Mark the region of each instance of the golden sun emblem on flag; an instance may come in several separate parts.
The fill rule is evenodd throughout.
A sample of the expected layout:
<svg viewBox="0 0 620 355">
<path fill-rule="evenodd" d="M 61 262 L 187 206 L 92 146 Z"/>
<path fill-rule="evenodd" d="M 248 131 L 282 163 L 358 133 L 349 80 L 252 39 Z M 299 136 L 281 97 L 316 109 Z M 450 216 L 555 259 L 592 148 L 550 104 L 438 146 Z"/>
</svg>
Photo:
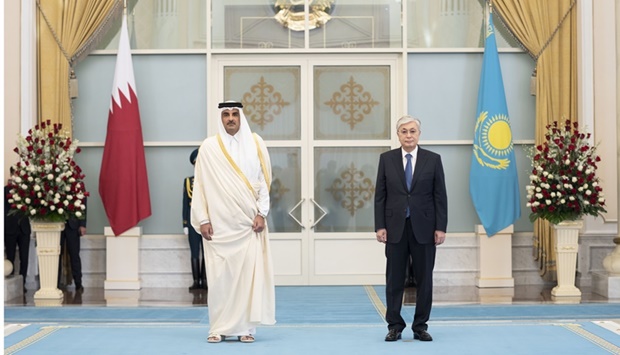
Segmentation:
<svg viewBox="0 0 620 355">
<path fill-rule="evenodd" d="M 510 160 L 508 156 L 513 150 L 512 136 L 508 116 L 504 114 L 499 114 L 488 118 L 488 111 L 482 111 L 476 121 L 474 146 L 473 151 L 479 164 L 485 167 L 502 170 L 507 169 L 510 164 Z"/>
</svg>

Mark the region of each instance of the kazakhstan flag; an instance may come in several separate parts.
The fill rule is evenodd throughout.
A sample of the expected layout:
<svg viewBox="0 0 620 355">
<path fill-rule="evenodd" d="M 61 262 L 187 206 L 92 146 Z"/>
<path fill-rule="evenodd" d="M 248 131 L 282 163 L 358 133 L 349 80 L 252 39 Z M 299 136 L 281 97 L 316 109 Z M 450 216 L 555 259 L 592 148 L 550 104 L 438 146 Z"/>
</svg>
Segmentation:
<svg viewBox="0 0 620 355">
<path fill-rule="evenodd" d="M 494 29 L 491 14 L 489 20 L 486 35 L 485 46 L 478 97 L 477 115 L 470 177 L 470 193 L 479 218 L 488 236 L 492 236 L 515 222 L 520 216 L 520 196 L 512 137 Z"/>
</svg>

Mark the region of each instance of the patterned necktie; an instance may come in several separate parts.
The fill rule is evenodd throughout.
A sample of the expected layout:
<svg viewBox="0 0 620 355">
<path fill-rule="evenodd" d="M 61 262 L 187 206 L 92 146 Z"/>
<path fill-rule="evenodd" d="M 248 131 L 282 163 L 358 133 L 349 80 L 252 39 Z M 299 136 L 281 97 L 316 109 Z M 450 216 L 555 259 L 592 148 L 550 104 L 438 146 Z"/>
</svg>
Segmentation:
<svg viewBox="0 0 620 355">
<path fill-rule="evenodd" d="M 411 160 L 412 156 L 411 154 L 406 154 L 405 156 L 407 159 L 405 170 L 405 177 L 407 186 L 407 190 L 409 191 L 411 190 L 412 176 L 412 164 Z M 410 215 L 409 206 L 407 206 L 406 215 L 407 219 Z"/>
</svg>

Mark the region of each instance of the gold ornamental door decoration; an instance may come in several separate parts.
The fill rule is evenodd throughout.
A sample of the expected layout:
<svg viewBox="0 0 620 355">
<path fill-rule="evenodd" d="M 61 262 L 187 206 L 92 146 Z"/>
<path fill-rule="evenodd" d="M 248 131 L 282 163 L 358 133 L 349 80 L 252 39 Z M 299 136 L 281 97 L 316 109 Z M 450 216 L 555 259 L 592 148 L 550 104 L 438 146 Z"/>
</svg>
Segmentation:
<svg viewBox="0 0 620 355">
<path fill-rule="evenodd" d="M 362 122 L 368 114 L 372 112 L 374 106 L 380 103 L 375 101 L 370 92 L 364 90 L 364 86 L 356 82 L 352 75 L 349 81 L 341 86 L 339 91 L 333 93 L 331 99 L 324 103 L 330 107 L 335 114 L 340 115 L 341 121 L 349 124 L 352 131 L 356 124 Z"/>
<path fill-rule="evenodd" d="M 258 125 L 263 129 L 269 123 L 273 122 L 274 118 L 282 112 L 283 107 L 290 105 L 290 103 L 284 100 L 281 93 L 277 91 L 275 87 L 267 82 L 263 76 L 261 76 L 259 82 L 250 87 L 250 91 L 243 94 L 242 102 L 244 106 L 244 113 L 250 121 Z"/>
<path fill-rule="evenodd" d="M 370 201 L 374 195 L 374 185 L 372 179 L 366 176 L 363 171 L 357 169 L 354 163 L 351 163 L 350 167 L 340 174 L 340 178 L 335 179 L 330 187 L 325 190 L 330 192 L 335 200 L 340 202 L 341 206 L 349 211 L 351 216 L 355 215 L 356 210 L 363 208 L 366 202 Z"/>
<path fill-rule="evenodd" d="M 304 6 L 305 0 L 276 0 L 274 6 L 276 13 L 274 17 L 281 25 L 293 31 L 305 31 L 305 15 Z M 309 3 L 309 21 L 308 25 L 310 30 L 323 26 L 331 19 L 330 13 L 331 14 L 335 0 L 311 0 Z"/>
</svg>

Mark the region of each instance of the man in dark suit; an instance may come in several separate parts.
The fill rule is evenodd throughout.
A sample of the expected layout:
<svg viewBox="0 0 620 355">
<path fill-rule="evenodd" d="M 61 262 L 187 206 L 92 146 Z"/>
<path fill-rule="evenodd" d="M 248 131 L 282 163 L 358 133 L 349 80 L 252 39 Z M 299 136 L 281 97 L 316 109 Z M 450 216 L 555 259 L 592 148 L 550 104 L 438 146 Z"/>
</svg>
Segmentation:
<svg viewBox="0 0 620 355">
<path fill-rule="evenodd" d="M 75 286 L 75 291 L 79 292 L 83 292 L 82 277 L 82 270 L 80 254 L 80 238 L 86 234 L 86 210 L 84 210 L 84 219 L 71 218 L 66 222 L 64 230 L 61 233 L 61 254 L 59 262 L 59 280 L 62 273 L 62 255 L 67 251 L 70 261 L 71 272 Z M 86 204 L 86 200 L 84 200 L 84 204 Z"/>
<path fill-rule="evenodd" d="M 435 261 L 436 247 L 444 242 L 447 225 L 447 197 L 444 174 L 441 159 L 439 155 L 418 146 L 421 124 L 420 120 L 409 116 L 402 116 L 397 123 L 397 133 L 401 147 L 381 154 L 378 169 L 375 196 L 375 229 L 378 242 L 384 243 L 387 261 L 386 272 L 386 297 L 387 303 L 386 320 L 388 324 L 388 332 L 384 341 L 395 341 L 400 339 L 406 324 L 400 313 L 402 305 L 408 259 L 411 257 L 417 288 L 415 313 L 412 327 L 415 339 L 423 341 L 433 341 L 427 330 L 432 304 L 433 270 Z"/>
<path fill-rule="evenodd" d="M 182 212 L 183 222 L 183 230 L 185 235 L 187 235 L 190 247 L 191 259 L 191 264 L 193 280 L 193 284 L 189 288 L 189 290 L 203 289 L 207 289 L 205 262 L 204 258 L 202 236 L 191 226 L 190 219 L 192 197 L 194 180 L 194 176 L 184 178 L 183 191 L 183 208 Z M 198 153 L 198 149 L 195 149 L 190 156 L 190 164 L 195 165 Z"/>
<path fill-rule="evenodd" d="M 4 201 L 4 241 L 6 256 L 9 261 L 13 264 L 14 268 L 12 274 L 16 268 L 14 264 L 16 255 L 16 248 L 19 248 L 19 257 L 20 261 L 19 272 L 23 277 L 24 289 L 27 275 L 31 228 L 29 218 L 19 215 L 9 215 L 10 206 L 8 201 L 10 192 L 9 183 L 4 188 L 4 192 L 5 196 Z M 14 168 L 10 167 L 11 179 L 15 173 Z"/>
</svg>

